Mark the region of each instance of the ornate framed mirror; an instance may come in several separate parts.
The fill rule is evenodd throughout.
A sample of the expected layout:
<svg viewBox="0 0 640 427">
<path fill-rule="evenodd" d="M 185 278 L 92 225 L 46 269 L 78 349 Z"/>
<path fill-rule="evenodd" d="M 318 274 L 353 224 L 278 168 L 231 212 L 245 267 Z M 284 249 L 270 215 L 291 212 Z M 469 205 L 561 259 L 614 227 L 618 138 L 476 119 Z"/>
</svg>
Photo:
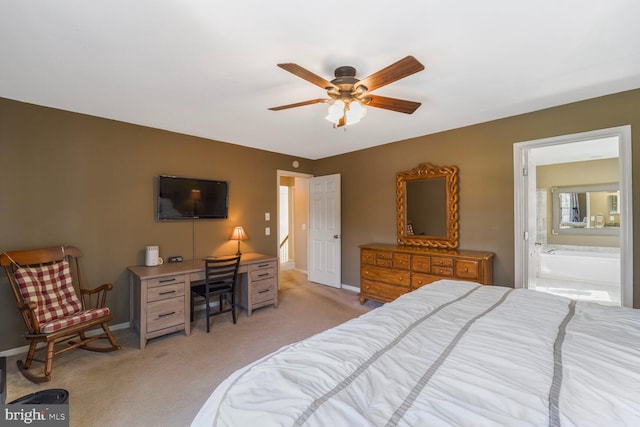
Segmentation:
<svg viewBox="0 0 640 427">
<path fill-rule="evenodd" d="M 459 232 L 458 193 L 458 168 L 454 166 L 437 167 L 428 163 L 422 163 L 416 168 L 396 174 L 397 189 L 396 193 L 397 211 L 397 242 L 401 245 L 417 246 L 448 249 L 454 249 L 458 247 Z"/>
</svg>

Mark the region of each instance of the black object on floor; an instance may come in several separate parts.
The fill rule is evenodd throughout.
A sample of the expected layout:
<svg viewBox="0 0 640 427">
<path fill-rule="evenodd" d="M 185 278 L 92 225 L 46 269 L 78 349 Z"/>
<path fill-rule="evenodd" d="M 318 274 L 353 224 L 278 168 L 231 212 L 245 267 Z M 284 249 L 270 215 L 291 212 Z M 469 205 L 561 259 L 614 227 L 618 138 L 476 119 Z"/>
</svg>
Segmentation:
<svg viewBox="0 0 640 427">
<path fill-rule="evenodd" d="M 10 404 L 67 404 L 69 396 L 69 391 L 62 389 L 46 389 L 21 397 L 9 403 Z"/>
</svg>

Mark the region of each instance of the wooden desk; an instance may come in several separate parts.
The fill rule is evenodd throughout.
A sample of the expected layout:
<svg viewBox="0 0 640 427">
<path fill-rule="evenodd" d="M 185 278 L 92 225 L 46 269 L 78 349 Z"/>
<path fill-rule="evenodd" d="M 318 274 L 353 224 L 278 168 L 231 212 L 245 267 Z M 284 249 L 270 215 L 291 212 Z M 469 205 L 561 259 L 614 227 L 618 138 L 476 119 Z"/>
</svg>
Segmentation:
<svg viewBox="0 0 640 427">
<path fill-rule="evenodd" d="M 130 326 L 140 334 L 140 348 L 143 349 L 149 339 L 178 331 L 184 331 L 186 335 L 190 335 L 190 290 L 191 282 L 204 279 L 204 261 L 201 259 L 161 265 L 153 267 L 141 266 L 128 267 L 130 274 Z M 239 270 L 237 304 L 246 309 L 249 317 L 254 309 L 272 304 L 277 307 L 278 273 L 278 261 L 276 257 L 255 253 L 242 254 Z"/>
</svg>

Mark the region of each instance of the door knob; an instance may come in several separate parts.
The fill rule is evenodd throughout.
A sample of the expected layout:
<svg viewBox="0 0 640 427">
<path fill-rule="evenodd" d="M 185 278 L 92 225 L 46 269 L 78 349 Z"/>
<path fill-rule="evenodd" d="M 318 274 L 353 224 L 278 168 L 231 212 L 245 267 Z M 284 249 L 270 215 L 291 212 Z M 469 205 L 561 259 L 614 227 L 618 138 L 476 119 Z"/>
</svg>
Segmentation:
<svg viewBox="0 0 640 427">
<path fill-rule="evenodd" d="M 336 234 L 332 237 L 335 239 L 339 239 L 341 236 L 337 234 Z"/>
</svg>

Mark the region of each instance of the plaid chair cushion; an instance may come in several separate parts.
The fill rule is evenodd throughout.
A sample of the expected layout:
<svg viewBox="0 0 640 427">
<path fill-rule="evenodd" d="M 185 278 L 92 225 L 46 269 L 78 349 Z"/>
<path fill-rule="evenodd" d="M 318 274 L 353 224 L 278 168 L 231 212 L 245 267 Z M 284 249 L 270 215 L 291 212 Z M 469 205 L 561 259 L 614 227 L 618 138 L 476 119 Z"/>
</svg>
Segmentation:
<svg viewBox="0 0 640 427">
<path fill-rule="evenodd" d="M 44 325 L 55 320 L 76 314 L 82 310 L 82 305 L 76 294 L 73 284 L 70 266 L 67 260 L 52 264 L 34 267 L 22 267 L 16 270 L 14 275 L 24 301 L 34 301 L 37 305 L 35 313 L 40 325 Z"/>
<path fill-rule="evenodd" d="M 109 314 L 110 312 L 109 308 L 105 307 L 106 308 L 91 309 L 79 312 L 73 315 L 66 317 L 57 319 L 51 322 L 41 325 L 41 332 L 46 333 L 51 333 L 83 322 L 101 317 Z"/>
</svg>

